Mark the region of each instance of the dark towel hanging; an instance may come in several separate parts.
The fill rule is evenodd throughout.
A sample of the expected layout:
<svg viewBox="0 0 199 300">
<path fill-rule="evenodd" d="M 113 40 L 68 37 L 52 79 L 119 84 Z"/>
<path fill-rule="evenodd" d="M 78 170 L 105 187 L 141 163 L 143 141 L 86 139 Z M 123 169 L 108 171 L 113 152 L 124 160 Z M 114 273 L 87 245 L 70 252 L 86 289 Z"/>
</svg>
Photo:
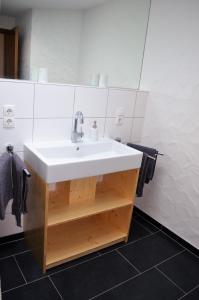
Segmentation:
<svg viewBox="0 0 199 300">
<path fill-rule="evenodd" d="M 11 171 L 12 167 L 12 158 L 9 153 L 5 153 L 0 156 L 0 219 L 4 221 L 6 208 L 7 207 L 9 200 L 11 200 L 13 197 L 12 182 L 12 175 Z"/>
<path fill-rule="evenodd" d="M 27 212 L 26 202 L 28 190 L 28 182 L 26 174 L 25 175 L 24 170 L 26 167 L 24 163 L 17 154 L 13 154 L 12 157 L 12 171 L 13 191 L 13 192 L 12 214 L 16 217 L 17 226 L 21 226 L 21 214 L 23 214 Z"/>
<path fill-rule="evenodd" d="M 138 180 L 137 189 L 136 191 L 137 197 L 142 197 L 143 193 L 144 185 L 146 183 L 148 184 L 153 178 L 155 170 L 156 165 L 157 157 L 159 153 L 156 149 L 143 146 L 135 144 L 129 143 L 127 145 L 133 148 L 142 152 L 143 152 L 143 156 L 141 166 Z"/>
</svg>

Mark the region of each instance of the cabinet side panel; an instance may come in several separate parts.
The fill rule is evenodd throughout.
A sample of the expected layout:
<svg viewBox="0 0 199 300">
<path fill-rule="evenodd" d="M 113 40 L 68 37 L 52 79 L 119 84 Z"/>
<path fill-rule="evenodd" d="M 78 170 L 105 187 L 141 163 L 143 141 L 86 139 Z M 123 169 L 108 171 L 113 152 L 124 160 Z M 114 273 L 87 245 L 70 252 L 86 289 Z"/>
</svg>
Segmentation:
<svg viewBox="0 0 199 300">
<path fill-rule="evenodd" d="M 24 226 L 25 236 L 28 244 L 31 249 L 36 260 L 40 266 L 43 271 L 45 271 L 45 244 L 46 236 L 45 231 L 47 206 L 47 200 L 48 192 L 46 183 L 43 181 L 39 175 L 35 173 L 35 172 L 27 162 L 26 163 L 27 167 L 31 173 L 31 177 L 29 180 L 29 191 L 27 201 L 27 205 L 28 213 L 24 217 Z"/>
</svg>

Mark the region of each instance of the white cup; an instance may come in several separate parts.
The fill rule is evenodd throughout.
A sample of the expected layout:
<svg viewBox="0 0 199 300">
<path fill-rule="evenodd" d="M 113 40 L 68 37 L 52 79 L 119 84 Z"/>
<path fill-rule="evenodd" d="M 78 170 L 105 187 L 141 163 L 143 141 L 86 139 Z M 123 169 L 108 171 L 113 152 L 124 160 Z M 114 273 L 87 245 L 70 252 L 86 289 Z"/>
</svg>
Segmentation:
<svg viewBox="0 0 199 300">
<path fill-rule="evenodd" d="M 100 73 L 99 82 L 99 87 L 103 88 L 106 87 L 107 87 L 108 77 L 107 75 L 101 74 Z"/>
</svg>

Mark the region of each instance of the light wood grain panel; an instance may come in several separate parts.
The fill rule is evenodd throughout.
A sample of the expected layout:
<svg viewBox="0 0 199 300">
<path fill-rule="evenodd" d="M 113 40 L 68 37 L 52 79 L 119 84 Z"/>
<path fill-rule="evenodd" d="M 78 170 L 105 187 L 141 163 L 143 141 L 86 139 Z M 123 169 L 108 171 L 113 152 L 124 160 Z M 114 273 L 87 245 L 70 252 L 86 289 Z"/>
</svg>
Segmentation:
<svg viewBox="0 0 199 300">
<path fill-rule="evenodd" d="M 69 201 L 71 205 L 76 204 L 81 204 L 90 203 L 94 201 L 95 200 L 96 184 L 96 177 L 87 177 L 89 178 L 85 178 L 74 180 L 72 180 L 70 184 L 70 194 Z"/>
<path fill-rule="evenodd" d="M 42 270 L 45 272 L 45 268 L 46 262 L 45 263 L 46 253 L 46 225 L 47 219 L 48 191 L 46 183 L 42 179 L 26 162 L 26 164 L 31 174 L 31 178 L 29 180 L 29 191 L 27 201 L 27 205 L 28 213 L 24 217 L 24 226 L 25 236 L 28 244 L 32 250 L 33 253 Z"/>
</svg>

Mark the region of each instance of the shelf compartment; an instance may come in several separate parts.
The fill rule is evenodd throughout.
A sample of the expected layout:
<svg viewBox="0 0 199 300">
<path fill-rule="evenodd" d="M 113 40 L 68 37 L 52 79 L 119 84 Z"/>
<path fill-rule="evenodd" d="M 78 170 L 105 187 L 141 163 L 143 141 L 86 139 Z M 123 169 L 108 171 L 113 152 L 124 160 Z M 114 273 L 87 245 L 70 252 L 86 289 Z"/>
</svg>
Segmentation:
<svg viewBox="0 0 199 300">
<path fill-rule="evenodd" d="M 50 268 L 55 266 L 59 264 L 79 257 L 101 249 L 103 248 L 125 240 L 128 234 L 128 221 L 127 214 L 129 217 L 131 213 L 131 209 L 126 207 L 110 211 L 102 214 L 89 217 L 75 221 L 66 223 L 56 226 L 48 228 L 47 239 L 48 240 L 47 245 L 46 268 Z"/>
<path fill-rule="evenodd" d="M 132 202 L 127 199 L 123 198 L 114 191 L 109 191 L 105 193 L 101 192 L 97 193 L 94 201 L 88 205 L 88 204 L 84 205 L 80 205 L 74 204 L 75 205 L 65 206 L 61 205 L 53 208 L 54 209 L 49 209 L 48 222 L 48 226 L 54 226 L 63 223 L 80 219 L 89 216 L 112 210 L 117 208 L 124 207 L 130 205 L 132 205 Z"/>
</svg>

